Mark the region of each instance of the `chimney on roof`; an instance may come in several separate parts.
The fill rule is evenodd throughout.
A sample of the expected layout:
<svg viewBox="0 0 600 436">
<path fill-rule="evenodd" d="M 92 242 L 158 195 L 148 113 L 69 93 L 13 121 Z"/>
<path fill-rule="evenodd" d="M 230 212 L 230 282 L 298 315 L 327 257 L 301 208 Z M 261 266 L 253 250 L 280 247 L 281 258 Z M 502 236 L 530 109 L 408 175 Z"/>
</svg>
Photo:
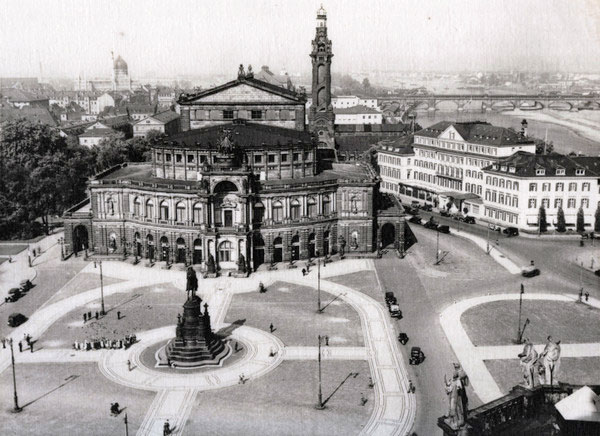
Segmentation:
<svg viewBox="0 0 600 436">
<path fill-rule="evenodd" d="M 528 124 L 526 120 L 527 119 L 523 119 L 521 123 L 521 133 L 523 137 L 527 137 L 528 133 Z"/>
</svg>

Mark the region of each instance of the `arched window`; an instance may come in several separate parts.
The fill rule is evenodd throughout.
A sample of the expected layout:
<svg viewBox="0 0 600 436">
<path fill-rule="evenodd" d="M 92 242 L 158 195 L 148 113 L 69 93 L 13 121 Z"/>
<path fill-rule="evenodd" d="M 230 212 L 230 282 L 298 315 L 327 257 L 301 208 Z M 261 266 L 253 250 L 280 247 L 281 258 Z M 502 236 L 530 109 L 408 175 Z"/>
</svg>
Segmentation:
<svg viewBox="0 0 600 436">
<path fill-rule="evenodd" d="M 263 221 L 264 217 L 264 207 L 263 203 L 259 201 L 254 204 L 254 221 L 255 223 L 259 223 Z"/>
<path fill-rule="evenodd" d="M 273 203 L 272 210 L 272 216 L 274 221 L 277 222 L 282 222 L 283 220 L 283 207 L 281 202 L 277 201 Z"/>
<path fill-rule="evenodd" d="M 160 219 L 163 220 L 168 220 L 169 218 L 169 209 L 168 202 L 165 200 L 161 202 L 160 207 Z"/>
<path fill-rule="evenodd" d="M 323 207 L 322 211 L 323 215 L 329 215 L 331 212 L 331 203 L 330 198 L 328 195 L 324 195 L 326 196 L 323 196 Z"/>
<path fill-rule="evenodd" d="M 317 215 L 317 203 L 314 197 L 309 197 L 307 203 L 307 212 L 308 216 L 313 217 Z"/>
<path fill-rule="evenodd" d="M 181 202 L 176 205 L 176 221 L 179 222 L 185 222 L 186 218 L 186 211 L 185 204 Z"/>
<path fill-rule="evenodd" d="M 293 200 L 291 203 L 290 207 L 291 211 L 291 219 L 296 220 L 300 219 L 300 204 L 298 200 Z"/>
<path fill-rule="evenodd" d="M 146 218 L 153 218 L 154 216 L 154 205 L 152 200 L 149 200 L 146 202 L 145 213 Z"/>
<path fill-rule="evenodd" d="M 202 207 L 200 203 L 195 203 L 193 207 L 193 222 L 194 224 L 198 224 L 202 222 Z"/>
<path fill-rule="evenodd" d="M 224 262 L 229 262 L 231 259 L 232 243 L 229 241 L 223 241 L 219 246 L 219 261 Z"/>
<path fill-rule="evenodd" d="M 141 213 L 141 201 L 139 197 L 136 197 L 134 200 L 134 209 L 133 213 L 135 217 L 136 216 L 139 217 Z"/>
</svg>

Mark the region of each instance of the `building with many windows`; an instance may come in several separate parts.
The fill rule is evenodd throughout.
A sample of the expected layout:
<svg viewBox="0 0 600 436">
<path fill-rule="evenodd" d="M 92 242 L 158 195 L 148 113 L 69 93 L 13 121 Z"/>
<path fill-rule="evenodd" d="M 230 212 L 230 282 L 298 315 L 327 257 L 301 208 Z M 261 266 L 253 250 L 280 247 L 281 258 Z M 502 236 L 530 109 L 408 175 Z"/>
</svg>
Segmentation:
<svg viewBox="0 0 600 436">
<path fill-rule="evenodd" d="M 354 125 L 359 124 L 382 124 L 382 114 L 376 110 L 366 106 L 360 105 L 344 108 L 334 108 L 335 118 L 335 124 L 338 125 L 350 124 Z"/>
<path fill-rule="evenodd" d="M 122 257 L 133 254 L 158 261 L 202 265 L 212 257 L 220 269 L 234 269 L 243 263 L 252 269 L 263 263 L 289 262 L 335 253 L 343 249 L 346 254 L 363 256 L 387 246 L 403 251 L 414 239 L 405 223 L 402 208 L 395 198 L 379 193 L 379 178 L 369 162 L 337 163 L 321 157 L 329 151 L 318 149 L 322 136 L 309 131 L 304 124 L 304 96 L 256 79 L 241 67 L 237 79 L 224 85 L 180 98 L 182 132 L 157 138 L 152 147 L 152 163 L 119 165 L 96 176 L 89 183 L 90 198 L 65 213 L 65 243 L 68 251 L 90 250 L 95 254 Z"/>
</svg>

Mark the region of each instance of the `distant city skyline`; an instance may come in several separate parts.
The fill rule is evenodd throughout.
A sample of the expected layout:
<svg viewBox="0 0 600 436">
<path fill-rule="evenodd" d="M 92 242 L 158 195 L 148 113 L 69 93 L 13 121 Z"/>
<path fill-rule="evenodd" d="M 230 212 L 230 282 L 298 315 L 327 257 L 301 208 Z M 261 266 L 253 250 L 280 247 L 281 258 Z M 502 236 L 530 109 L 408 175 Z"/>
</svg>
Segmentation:
<svg viewBox="0 0 600 436">
<path fill-rule="evenodd" d="M 0 76 L 40 76 L 51 77 L 111 77 L 111 51 L 127 60 L 132 78 L 169 77 L 180 75 L 235 74 L 240 63 L 253 65 L 256 70 L 268 64 L 275 73 L 283 69 L 292 74 L 310 72 L 310 42 L 314 34 L 316 11 L 322 2 L 314 1 L 291 2 L 262 0 L 251 2 L 234 0 L 221 2 L 183 1 L 168 3 L 155 0 L 120 2 L 54 0 L 46 2 L 5 0 L 0 25 L 0 44 L 3 61 L 0 66 Z M 482 71 L 503 70 L 600 72 L 600 3 L 587 0 L 535 0 L 520 2 L 515 0 L 461 1 L 433 0 L 373 1 L 352 1 L 331 0 L 322 3 L 328 14 L 329 35 L 333 42 L 333 72 L 382 71 Z"/>
</svg>

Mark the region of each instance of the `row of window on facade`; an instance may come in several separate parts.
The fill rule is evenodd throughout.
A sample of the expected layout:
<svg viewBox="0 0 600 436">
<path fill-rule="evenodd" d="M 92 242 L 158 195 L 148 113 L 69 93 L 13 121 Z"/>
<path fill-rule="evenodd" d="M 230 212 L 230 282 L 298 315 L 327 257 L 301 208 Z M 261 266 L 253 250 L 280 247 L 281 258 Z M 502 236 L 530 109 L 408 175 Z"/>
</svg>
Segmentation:
<svg viewBox="0 0 600 436">
<path fill-rule="evenodd" d="M 486 190 L 485 195 L 485 200 L 488 201 L 501 204 L 512 207 L 518 208 L 518 195 L 511 195 L 500 192 L 494 191 Z"/>
<path fill-rule="evenodd" d="M 182 202 L 177 203 L 175 207 L 175 216 L 170 215 L 170 208 L 168 200 L 164 200 L 159 203 L 158 216 L 155 216 L 155 207 L 154 200 L 150 199 L 143 204 L 141 198 L 135 197 L 133 205 L 133 215 L 136 217 L 142 217 L 142 207 L 144 212 L 143 216 L 147 218 L 157 218 L 164 221 L 172 219 L 177 222 L 186 222 L 188 219 L 188 213 L 186 204 Z M 285 216 L 283 203 L 280 201 L 273 201 L 271 208 L 271 215 L 274 222 L 282 222 Z M 317 199 L 313 197 L 308 197 L 306 204 L 306 216 L 315 218 L 318 214 L 318 208 Z M 302 214 L 301 202 L 295 199 L 290 202 L 290 219 L 297 220 L 301 218 Z M 195 203 L 192 208 L 190 217 L 193 224 L 198 224 L 203 222 L 202 213 L 202 205 L 199 203 Z M 254 205 L 254 222 L 262 222 L 264 218 L 265 208 L 262 202 L 256 202 Z M 329 195 L 322 196 L 321 215 L 329 215 L 332 211 L 332 202 Z M 106 210 L 109 215 L 115 215 L 115 201 L 111 198 L 106 199 Z M 226 216 L 223 221 L 226 223 L 231 220 Z M 353 198 L 351 201 L 356 206 L 357 200 Z"/>
<path fill-rule="evenodd" d="M 538 205 L 538 201 L 534 198 L 530 198 L 528 202 L 528 207 L 531 209 L 536 209 Z M 576 208 L 576 198 L 569 198 L 567 201 L 567 208 L 572 209 Z M 540 200 L 540 206 L 541 206 L 547 209 L 550 207 L 550 198 L 545 198 Z M 582 198 L 580 201 L 580 207 L 586 209 L 584 208 L 589 208 L 589 198 Z M 563 207 L 563 199 L 557 197 L 554 201 L 554 208 Z"/>
<path fill-rule="evenodd" d="M 430 139 L 416 136 L 414 141 L 418 144 L 437 146 L 443 148 L 460 151 L 467 151 L 476 153 L 493 155 L 497 155 L 497 148 L 493 147 L 477 145 L 473 144 L 467 144 L 467 147 L 463 144 L 449 142 L 441 140 L 434 139 Z M 450 132 L 450 139 L 454 139 L 454 132 Z"/>
<path fill-rule="evenodd" d="M 277 163 L 277 156 L 281 156 L 279 161 L 283 163 L 289 162 L 289 153 L 269 153 L 267 156 L 267 163 Z M 184 154 L 178 153 L 174 153 L 174 159 L 175 163 L 183 163 L 184 159 Z M 253 161 L 256 164 L 263 163 L 263 154 L 254 154 Z M 292 155 L 293 162 L 300 162 L 302 155 L 300 152 L 294 152 Z M 195 163 L 195 154 L 186 154 L 186 163 Z M 164 153 L 164 162 L 172 162 L 173 158 L 171 153 Z M 163 162 L 163 153 L 157 151 L 156 156 L 157 162 Z M 311 157 L 311 152 L 304 152 L 304 161 L 309 161 Z M 204 163 L 207 159 L 207 155 L 200 155 L 200 163 Z"/>
<path fill-rule="evenodd" d="M 401 158 L 381 153 L 379 153 L 378 156 L 378 163 L 386 163 L 398 166 L 401 166 Z M 411 165 L 411 158 L 407 158 L 407 165 Z"/>
<path fill-rule="evenodd" d="M 235 119 L 268 120 L 272 121 L 279 120 L 288 120 L 292 121 L 296 119 L 296 114 L 294 110 L 280 109 L 282 110 L 274 110 L 270 109 L 266 110 L 262 110 L 258 109 L 254 110 L 235 110 L 228 109 L 224 110 L 190 110 L 190 119 L 203 121 L 208 120 L 231 120 Z"/>
<path fill-rule="evenodd" d="M 544 192 L 551 191 L 551 183 L 547 182 L 545 183 L 541 183 L 541 191 Z M 559 192 L 564 191 L 564 186 L 565 184 L 561 182 L 557 182 L 555 185 L 555 190 L 553 191 Z M 573 192 L 577 191 L 577 182 L 572 182 L 568 184 L 568 191 Z M 581 184 L 581 191 L 590 191 L 590 182 L 586 182 Z M 538 190 L 538 183 L 529 183 L 529 191 L 534 192 Z"/>
<path fill-rule="evenodd" d="M 492 218 L 513 224 L 519 224 L 519 218 L 517 214 L 512 213 L 498 210 L 486 207 L 485 214 L 487 217 Z"/>
</svg>

